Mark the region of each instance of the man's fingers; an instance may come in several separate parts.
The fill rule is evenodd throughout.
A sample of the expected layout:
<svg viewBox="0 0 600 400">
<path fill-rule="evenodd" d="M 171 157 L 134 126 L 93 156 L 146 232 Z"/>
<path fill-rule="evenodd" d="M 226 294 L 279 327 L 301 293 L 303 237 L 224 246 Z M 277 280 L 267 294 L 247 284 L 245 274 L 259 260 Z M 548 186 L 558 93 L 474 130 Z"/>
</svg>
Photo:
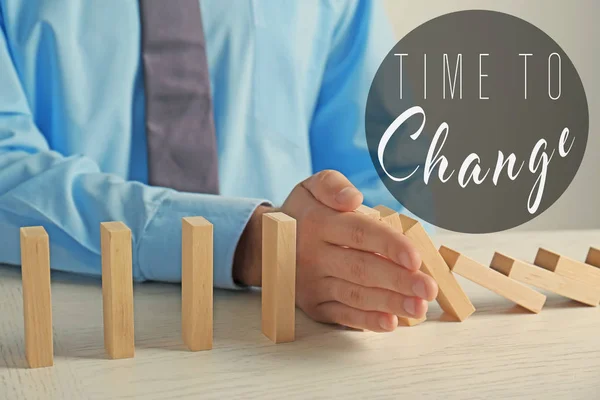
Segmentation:
<svg viewBox="0 0 600 400">
<path fill-rule="evenodd" d="M 331 244 L 348 247 L 353 249 L 380 254 L 400 265 L 410 270 L 416 270 L 420 268 L 421 260 L 420 256 L 408 238 L 386 224 L 357 213 L 337 213 L 326 216 L 323 225 L 323 239 Z"/>
<path fill-rule="evenodd" d="M 328 245 L 326 252 L 321 258 L 321 262 L 326 265 L 325 270 L 329 275 L 366 287 L 385 289 L 408 296 L 421 298 L 428 301 L 432 301 L 437 297 L 438 289 L 436 282 L 429 276 L 420 271 L 410 271 L 387 259 L 372 253 L 332 245 Z"/>
<path fill-rule="evenodd" d="M 356 309 L 364 311 L 377 311 L 405 317 L 418 318 L 425 316 L 428 308 L 427 302 L 420 298 L 403 295 L 389 290 L 362 286 L 337 278 L 329 277 L 320 281 L 319 285 L 322 285 L 321 291 L 328 294 L 331 299 Z"/>
<path fill-rule="evenodd" d="M 302 186 L 308 190 L 315 198 L 323 204 L 337 211 L 353 211 L 363 202 L 363 196 L 344 175 L 337 171 L 333 170 L 323 170 L 302 182 Z"/>
<path fill-rule="evenodd" d="M 318 305 L 316 311 L 318 321 L 328 323 L 333 323 L 357 329 L 364 329 L 376 332 L 389 332 L 394 330 L 398 324 L 398 320 L 395 315 L 373 311 L 365 311 L 359 310 L 338 302 L 332 301 Z"/>
</svg>

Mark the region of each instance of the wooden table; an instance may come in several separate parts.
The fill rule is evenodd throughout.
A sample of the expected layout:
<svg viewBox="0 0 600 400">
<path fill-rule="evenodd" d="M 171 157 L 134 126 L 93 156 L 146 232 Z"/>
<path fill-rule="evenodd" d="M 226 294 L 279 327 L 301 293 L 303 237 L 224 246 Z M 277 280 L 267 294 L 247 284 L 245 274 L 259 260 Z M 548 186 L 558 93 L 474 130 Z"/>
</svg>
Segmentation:
<svg viewBox="0 0 600 400">
<path fill-rule="evenodd" d="M 251 398 L 349 398 L 478 399 L 518 398 L 529 399 L 600 399 L 600 311 L 550 294 L 541 315 L 530 314 L 488 291 L 458 277 L 477 310 L 465 323 L 448 322 L 435 302 L 431 304 L 427 323 L 412 328 L 402 327 L 392 333 L 380 334 L 353 331 L 315 323 L 298 310 L 297 339 L 294 343 L 274 345 L 260 333 L 260 292 L 215 292 L 214 350 L 195 353 L 187 352 L 182 345 L 180 323 L 180 285 L 152 283 L 135 285 L 136 357 L 128 360 L 107 360 L 104 354 L 103 341 L 101 289 L 99 280 L 54 273 L 52 287 L 55 341 L 55 367 L 34 370 L 26 369 L 24 355 L 21 281 L 19 268 L 0 266 L 0 399 L 121 399 L 139 397 L 145 399 L 182 398 L 214 399 Z M 442 235 L 435 238 L 436 244 L 446 244 L 487 265 L 495 249 L 526 260 L 532 260 L 539 245 L 578 259 L 583 259 L 590 245 L 600 245 L 600 231 L 570 231 L 566 232 L 503 233 L 492 235 Z"/>
</svg>

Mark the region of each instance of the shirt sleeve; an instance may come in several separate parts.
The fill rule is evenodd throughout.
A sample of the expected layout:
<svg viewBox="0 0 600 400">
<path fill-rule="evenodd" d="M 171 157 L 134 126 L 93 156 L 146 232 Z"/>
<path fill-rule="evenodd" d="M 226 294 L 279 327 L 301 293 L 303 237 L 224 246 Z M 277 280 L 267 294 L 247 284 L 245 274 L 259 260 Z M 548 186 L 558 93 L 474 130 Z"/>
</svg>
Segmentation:
<svg viewBox="0 0 600 400">
<path fill-rule="evenodd" d="M 97 276 L 101 275 L 100 236 L 100 223 L 106 221 L 122 221 L 132 230 L 133 274 L 135 280 L 181 281 L 181 218 L 188 216 L 205 216 L 214 226 L 214 285 L 223 288 L 237 288 L 232 278 L 232 264 L 237 243 L 251 215 L 257 206 L 266 202 L 261 199 L 248 199 L 184 193 L 125 180 L 113 175 L 103 173 L 94 161 L 81 155 L 65 156 L 50 150 L 48 142 L 36 126 L 9 51 L 0 15 L 0 263 L 20 264 L 19 227 L 43 225 L 50 237 L 51 269 Z"/>
<path fill-rule="evenodd" d="M 313 156 L 313 168 L 315 172 L 325 169 L 334 169 L 343 173 L 363 194 L 367 205 L 383 204 L 401 211 L 401 206 L 389 192 L 379 178 L 370 157 L 365 134 L 365 109 L 370 86 L 379 66 L 394 44 L 394 34 L 381 2 L 368 0 L 337 2 L 340 7 L 338 22 L 332 34 L 329 55 L 322 80 L 322 84 L 311 126 L 311 152 Z"/>
</svg>

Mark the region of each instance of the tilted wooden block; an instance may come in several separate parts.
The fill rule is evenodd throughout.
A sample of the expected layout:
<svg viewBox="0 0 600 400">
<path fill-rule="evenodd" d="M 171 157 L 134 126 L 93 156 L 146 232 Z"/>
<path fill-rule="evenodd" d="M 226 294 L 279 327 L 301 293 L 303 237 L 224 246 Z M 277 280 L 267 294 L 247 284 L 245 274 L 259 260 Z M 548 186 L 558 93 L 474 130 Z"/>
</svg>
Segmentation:
<svg viewBox="0 0 600 400">
<path fill-rule="evenodd" d="M 592 265 L 592 266 L 600 268 L 600 249 L 594 248 L 595 247 L 590 247 L 586 259 L 586 264 Z"/>
<path fill-rule="evenodd" d="M 377 210 L 364 205 L 360 205 L 355 211 L 357 213 L 362 214 L 374 219 L 379 219 L 380 217 L 379 211 L 377 211 Z"/>
<path fill-rule="evenodd" d="M 600 290 L 600 269 L 587 264 L 550 251 L 542 248 L 540 248 L 537 253 L 535 259 L 534 264 L 538 266 L 566 277 L 579 281 L 584 284 L 593 286 L 598 290 Z"/>
<path fill-rule="evenodd" d="M 212 349 L 213 341 L 213 225 L 203 217 L 188 217 L 182 219 L 182 331 L 183 341 L 190 350 L 195 351 Z"/>
<path fill-rule="evenodd" d="M 399 214 L 392 209 L 382 205 L 377 205 L 379 206 L 374 207 L 374 210 L 379 212 L 379 216 L 382 221 L 387 223 L 388 225 L 397 230 L 401 233 L 403 233 L 403 230 Z"/>
<path fill-rule="evenodd" d="M 541 289 L 546 290 L 585 304 L 593 306 L 597 306 L 600 301 L 600 291 L 593 288 L 578 281 L 541 268 L 510 257 L 496 251 L 491 262 L 491 268 L 511 278 L 536 287 Z"/>
<path fill-rule="evenodd" d="M 399 232 L 403 233 L 402 225 L 401 223 L 399 214 L 395 211 L 383 205 L 379 205 L 373 208 L 380 213 L 380 219 Z M 413 318 L 401 316 L 397 316 L 399 321 L 399 325 L 410 326 L 414 326 L 420 324 L 426 320 L 426 316 L 419 318 Z"/>
<path fill-rule="evenodd" d="M 49 250 L 49 238 L 44 228 L 39 227 L 24 227 L 20 229 L 23 299 L 23 303 L 26 359 L 30 368 L 48 367 L 53 365 L 53 347 L 52 314 Z"/>
<path fill-rule="evenodd" d="M 130 229 L 121 222 L 106 222 L 101 224 L 102 279 L 104 331 L 104 344 L 109 357 L 113 359 L 130 358 L 134 357 L 134 325 L 133 302 L 132 259 L 132 242 Z"/>
<path fill-rule="evenodd" d="M 476 310 L 462 289 L 446 263 L 441 256 L 421 224 L 417 221 L 407 216 L 401 214 L 400 218 L 404 234 L 411 239 L 413 243 L 421 255 L 422 261 L 421 270 L 432 277 L 438 284 L 439 290 L 437 300 L 443 310 L 460 321 L 464 321 Z"/>
<path fill-rule="evenodd" d="M 295 341 L 295 300 L 296 256 L 296 220 L 281 212 L 263 214 L 262 241 L 262 333 L 275 343 L 281 343 Z"/>
<path fill-rule="evenodd" d="M 540 312 L 546 300 L 546 296 L 517 281 L 510 278 L 495 270 L 478 263 L 456 251 L 442 245 L 439 251 L 442 256 L 453 272 L 482 286 L 502 296 L 535 313 Z"/>
</svg>

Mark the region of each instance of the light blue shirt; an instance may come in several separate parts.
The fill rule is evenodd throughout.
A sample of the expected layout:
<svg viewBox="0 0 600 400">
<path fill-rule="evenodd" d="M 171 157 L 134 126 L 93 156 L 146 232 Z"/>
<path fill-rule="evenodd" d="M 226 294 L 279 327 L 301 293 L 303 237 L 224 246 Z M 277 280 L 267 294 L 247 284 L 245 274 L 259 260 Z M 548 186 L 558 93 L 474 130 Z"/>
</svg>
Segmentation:
<svg viewBox="0 0 600 400">
<path fill-rule="evenodd" d="M 104 221 L 121 221 L 131 228 L 133 240 L 133 275 L 136 280 L 178 281 L 181 277 L 181 217 L 202 215 L 214 224 L 215 286 L 235 289 L 231 269 L 237 241 L 254 209 L 264 201 L 280 205 L 297 183 L 321 169 L 339 169 L 364 193 L 367 204 L 381 203 L 399 207 L 378 178 L 367 151 L 364 130 L 364 111 L 369 87 L 377 68 L 393 44 L 393 36 L 380 1 L 311 0 L 293 1 L 269 0 L 201 0 L 213 97 L 217 136 L 221 196 L 192 194 L 147 185 L 147 151 L 145 138 L 143 68 L 140 57 L 140 18 L 137 0 L 68 1 L 20 0 L 0 0 L 0 263 L 20 264 L 19 227 L 41 225 L 50 233 L 52 269 L 99 276 L 101 271 L 99 224 Z"/>
</svg>

